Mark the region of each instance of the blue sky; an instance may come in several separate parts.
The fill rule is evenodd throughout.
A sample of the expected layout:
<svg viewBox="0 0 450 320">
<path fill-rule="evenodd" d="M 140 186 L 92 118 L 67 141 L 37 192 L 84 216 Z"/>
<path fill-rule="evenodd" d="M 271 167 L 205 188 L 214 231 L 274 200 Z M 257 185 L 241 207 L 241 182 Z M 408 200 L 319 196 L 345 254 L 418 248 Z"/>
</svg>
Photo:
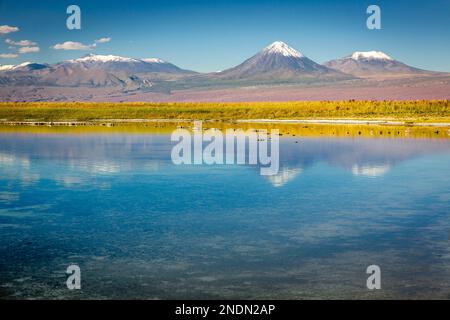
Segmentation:
<svg viewBox="0 0 450 320">
<path fill-rule="evenodd" d="M 284 41 L 319 63 L 349 54 L 355 51 L 380 50 L 401 61 L 417 67 L 433 70 L 450 71 L 450 0 L 416 1 L 397 0 L 393 1 L 366 0 L 314 1 L 218 0 L 90 1 L 79 0 L 69 1 L 20 1 L 0 0 L 0 26 L 18 27 L 18 31 L 0 34 L 0 58 L 0 64 L 15 64 L 25 61 L 47 62 L 51 63 L 67 59 L 80 57 L 88 53 L 121 55 L 139 58 L 159 57 L 183 68 L 206 72 L 222 70 L 238 64 L 275 40 Z M 371 4 L 380 5 L 382 12 L 382 30 L 367 30 L 366 25 L 366 8 Z M 71 3 L 81 7 L 82 30 L 67 30 L 66 25 L 66 9 Z M 52 46 L 69 41 L 90 45 L 96 40 L 105 37 L 111 38 L 110 42 L 100 43 L 90 50 L 55 50 Z M 39 47 L 39 52 L 17 53 L 22 46 L 10 43 L 28 39 L 37 44 L 25 47 Z M 7 58 L 12 54 L 18 54 L 17 58 Z"/>
</svg>

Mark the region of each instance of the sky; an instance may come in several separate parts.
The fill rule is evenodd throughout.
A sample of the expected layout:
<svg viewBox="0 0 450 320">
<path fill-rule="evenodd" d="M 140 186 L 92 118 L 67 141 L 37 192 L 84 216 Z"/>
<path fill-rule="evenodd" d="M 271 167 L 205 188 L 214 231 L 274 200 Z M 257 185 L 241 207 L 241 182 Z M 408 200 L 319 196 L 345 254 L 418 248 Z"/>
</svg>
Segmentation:
<svg viewBox="0 0 450 320">
<path fill-rule="evenodd" d="M 384 52 L 398 60 L 416 67 L 432 70 L 450 72 L 450 0 L 419 1 L 415 0 L 342 0 L 338 1 L 296 0 L 275 1 L 261 0 L 133 0 L 122 1 L 48 0 L 34 1 L 0 0 L 0 64 L 16 64 L 26 61 L 50 63 L 81 57 L 89 53 L 118 55 L 137 58 L 157 57 L 187 69 L 203 72 L 219 71 L 237 65 L 274 41 L 283 41 L 318 63 L 349 55 L 355 51 L 375 50 Z M 366 10 L 371 3 L 381 7 L 381 30 L 369 30 L 366 26 L 367 15 Z M 81 10 L 81 30 L 69 30 L 66 26 L 67 6 L 77 4 Z"/>
</svg>

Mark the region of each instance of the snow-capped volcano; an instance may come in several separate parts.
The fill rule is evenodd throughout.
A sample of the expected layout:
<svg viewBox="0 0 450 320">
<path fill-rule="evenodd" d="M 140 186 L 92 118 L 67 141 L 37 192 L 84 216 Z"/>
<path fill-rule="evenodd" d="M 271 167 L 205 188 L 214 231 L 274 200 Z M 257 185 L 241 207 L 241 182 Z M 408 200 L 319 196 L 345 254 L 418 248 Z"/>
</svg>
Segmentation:
<svg viewBox="0 0 450 320">
<path fill-rule="evenodd" d="M 381 51 L 369 51 L 365 52 L 355 52 L 352 54 L 342 58 L 329 61 L 324 64 L 326 66 L 339 71 L 357 76 L 362 76 L 393 75 L 416 74 L 421 74 L 426 72 L 426 71 L 415 68 L 398 61 Z"/>
<path fill-rule="evenodd" d="M 263 49 L 258 53 L 241 64 L 235 67 L 215 74 L 221 78 L 228 79 L 240 79 L 263 80 L 277 81 L 294 80 L 298 80 L 302 78 L 306 78 L 328 76 L 340 77 L 344 76 L 340 72 L 330 69 L 311 60 L 300 52 L 289 46 L 285 43 L 280 41 L 276 41 Z"/>
<path fill-rule="evenodd" d="M 293 57 L 300 58 L 305 56 L 300 52 L 289 46 L 285 43 L 280 41 L 276 41 L 262 50 L 267 54 L 280 54 L 287 57 Z"/>
</svg>

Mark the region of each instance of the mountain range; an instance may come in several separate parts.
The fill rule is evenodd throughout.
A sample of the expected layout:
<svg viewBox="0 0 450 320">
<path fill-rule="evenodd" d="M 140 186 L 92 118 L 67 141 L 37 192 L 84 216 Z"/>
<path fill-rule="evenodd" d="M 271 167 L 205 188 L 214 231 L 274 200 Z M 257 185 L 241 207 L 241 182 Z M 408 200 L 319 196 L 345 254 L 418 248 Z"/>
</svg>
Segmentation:
<svg viewBox="0 0 450 320">
<path fill-rule="evenodd" d="M 144 59 L 136 59 L 110 55 L 98 55 L 90 54 L 82 58 L 64 61 L 53 65 L 26 62 L 16 66 L 0 66 L 0 84 L 5 85 L 32 85 L 65 86 L 73 87 L 82 86 L 92 87 L 107 86 L 118 86 L 126 90 L 151 87 L 153 80 L 160 81 L 177 79 L 180 75 L 188 75 L 195 74 L 195 72 L 184 70 L 172 64 L 156 58 Z"/>
<path fill-rule="evenodd" d="M 127 94 L 131 92 L 158 92 L 169 93 L 174 90 L 183 90 L 207 88 L 232 88 L 259 85 L 321 84 L 342 83 L 373 78 L 399 77 L 408 78 L 431 75 L 436 75 L 440 73 L 419 69 L 405 64 L 379 51 L 355 52 L 350 55 L 321 64 L 315 62 L 297 50 L 280 41 L 276 41 L 240 64 L 220 72 L 200 73 L 183 69 L 175 65 L 157 58 L 140 59 L 108 55 L 100 55 L 90 54 L 81 58 L 59 62 L 54 64 L 43 64 L 27 62 L 17 65 L 0 65 L 0 87 L 48 88 L 108 88 L 119 94 Z M 64 90 L 60 91 L 63 100 Z"/>
</svg>

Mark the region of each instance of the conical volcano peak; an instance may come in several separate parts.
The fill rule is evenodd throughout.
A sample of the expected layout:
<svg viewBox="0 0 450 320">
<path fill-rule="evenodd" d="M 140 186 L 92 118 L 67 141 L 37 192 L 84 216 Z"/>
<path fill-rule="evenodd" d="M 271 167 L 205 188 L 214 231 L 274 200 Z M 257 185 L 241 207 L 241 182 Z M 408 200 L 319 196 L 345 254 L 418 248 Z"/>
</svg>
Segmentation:
<svg viewBox="0 0 450 320">
<path fill-rule="evenodd" d="M 263 52 L 271 54 L 279 54 L 288 57 L 293 57 L 300 58 L 305 56 L 300 52 L 291 47 L 285 43 L 280 41 L 276 41 L 271 44 L 265 48 L 264 47 Z"/>
<path fill-rule="evenodd" d="M 265 48 L 236 67 L 220 72 L 219 76 L 228 80 L 230 79 L 268 81 L 302 81 L 303 79 L 331 77 L 337 78 L 342 77 L 342 74 L 334 70 L 332 70 L 313 61 L 305 56 L 300 52 L 287 45 L 286 43 L 280 41 L 276 41 Z M 344 77 L 349 78 L 346 74 Z"/>
</svg>

